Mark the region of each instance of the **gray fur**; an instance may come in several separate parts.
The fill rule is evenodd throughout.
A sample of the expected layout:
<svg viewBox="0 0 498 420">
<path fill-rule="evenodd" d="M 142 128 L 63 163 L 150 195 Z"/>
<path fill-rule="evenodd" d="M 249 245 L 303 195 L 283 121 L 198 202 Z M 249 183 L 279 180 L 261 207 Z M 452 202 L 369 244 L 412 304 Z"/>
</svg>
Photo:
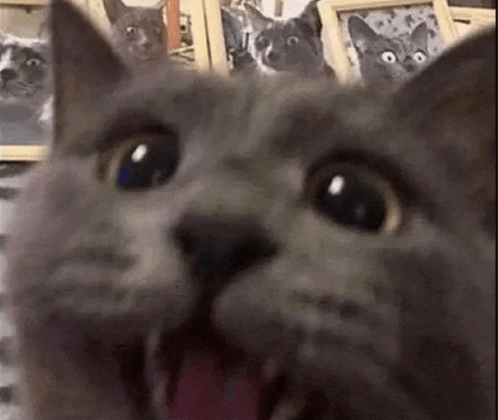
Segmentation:
<svg viewBox="0 0 498 420">
<path fill-rule="evenodd" d="M 121 0 L 103 0 L 104 8 L 111 25 L 111 37 L 114 47 L 123 60 L 133 68 L 142 69 L 159 64 L 166 59 L 165 38 L 167 34 L 163 19 L 162 8 L 138 7 L 133 7 L 125 5 Z"/>
<path fill-rule="evenodd" d="M 357 53 L 362 77 L 365 83 L 369 85 L 397 85 L 411 77 L 428 64 L 431 57 L 428 48 L 428 31 L 425 22 L 420 23 L 408 34 L 388 38 L 375 32 L 364 20 L 357 16 L 351 16 L 348 21 L 349 32 Z"/>
<path fill-rule="evenodd" d="M 24 369 L 24 401 L 35 420 L 74 418 L 89 420 L 145 420 L 166 418 L 165 375 L 178 354 L 194 356 L 199 349 L 219 356 L 226 376 L 242 375 L 239 364 L 271 358 L 286 378 L 284 396 L 295 398 L 315 395 L 302 418 L 409 420 L 490 420 L 495 418 L 495 273 L 496 197 L 493 183 L 496 173 L 495 132 L 496 92 L 496 30 L 467 41 L 445 55 L 397 92 L 338 91 L 324 80 L 304 81 L 286 77 L 259 81 L 198 76 L 164 68 L 153 77 L 130 77 L 89 23 L 64 0 L 53 1 L 53 32 L 66 34 L 56 42 L 56 142 L 52 156 L 37 167 L 19 201 L 19 216 L 7 245 L 7 279 Z M 377 232 L 339 223 L 316 204 L 314 192 L 324 176 L 348 169 L 378 192 L 391 216 Z M 118 158 L 144 141 L 167 152 L 151 174 L 156 186 L 136 191 L 117 188 Z M 158 185 L 162 168 L 179 160 L 169 181 Z M 71 88 L 75 81 L 100 97 Z M 270 389 L 260 397 L 272 400 Z"/>
</svg>

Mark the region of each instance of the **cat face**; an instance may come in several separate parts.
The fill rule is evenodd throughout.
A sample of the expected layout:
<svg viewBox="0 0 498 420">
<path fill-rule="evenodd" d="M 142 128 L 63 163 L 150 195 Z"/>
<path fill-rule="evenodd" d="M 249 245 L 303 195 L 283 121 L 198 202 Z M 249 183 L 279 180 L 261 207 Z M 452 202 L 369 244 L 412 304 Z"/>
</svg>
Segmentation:
<svg viewBox="0 0 498 420">
<path fill-rule="evenodd" d="M 358 55 L 362 77 L 367 84 L 386 84 L 390 85 L 402 82 L 427 65 L 429 59 L 427 26 L 423 21 L 413 29 L 410 34 L 389 38 L 378 34 L 369 27 L 367 23 L 357 16 L 351 16 L 348 21 L 350 35 Z"/>
<path fill-rule="evenodd" d="M 59 0 L 52 4 L 54 33 L 66 34 L 53 40 L 57 61 L 55 144 L 51 158 L 38 166 L 18 204 L 19 219 L 8 242 L 6 273 L 24 361 L 26 403 L 36 420 L 51 418 L 132 419 L 374 419 L 493 419 L 495 331 L 495 153 L 496 73 L 495 31 L 491 31 L 443 56 L 432 68 L 393 94 L 337 90 L 324 80 L 219 78 L 176 72 L 167 66 L 153 76 L 130 78 L 108 45 L 70 4 Z M 479 115 L 468 111 L 479 105 Z"/>
<path fill-rule="evenodd" d="M 118 52 L 127 62 L 133 65 L 147 64 L 153 62 L 164 60 L 166 53 L 164 43 L 165 30 L 163 20 L 162 9 L 158 8 L 132 7 L 127 6 L 119 0 L 104 0 L 105 10 L 111 24 L 112 32 L 112 38 L 114 45 Z"/>
<path fill-rule="evenodd" d="M 261 71 L 266 73 L 281 72 L 290 72 L 305 75 L 314 74 L 323 70 L 324 65 L 323 48 L 320 37 L 322 24 L 318 12 L 316 1 L 312 0 L 298 17 L 283 21 L 270 18 L 265 16 L 257 9 L 249 4 L 245 5 L 252 30 L 249 42 L 249 50 L 256 60 Z"/>
<path fill-rule="evenodd" d="M 31 106 L 36 107 L 40 106 L 50 93 L 52 86 L 50 49 L 48 42 L 37 40 L 20 38 L 7 34 L 0 44 L 0 100 L 6 102 Z"/>
</svg>

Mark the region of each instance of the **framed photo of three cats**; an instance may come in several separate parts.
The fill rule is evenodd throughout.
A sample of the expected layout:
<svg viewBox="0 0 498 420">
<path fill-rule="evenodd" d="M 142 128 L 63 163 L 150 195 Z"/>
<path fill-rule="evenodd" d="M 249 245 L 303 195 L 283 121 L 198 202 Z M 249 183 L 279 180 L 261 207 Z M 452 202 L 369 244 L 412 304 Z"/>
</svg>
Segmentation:
<svg viewBox="0 0 498 420">
<path fill-rule="evenodd" d="M 273 74 L 292 72 L 306 76 L 325 76 L 342 84 L 355 83 L 370 85 L 395 85 L 407 79 L 460 37 L 450 9 L 445 0 L 153 0 L 73 0 L 94 22 L 97 27 L 115 41 L 116 32 L 122 31 L 123 41 L 115 43 L 117 51 L 135 67 L 140 58 L 149 59 L 151 54 L 164 55 L 185 65 L 197 67 L 201 71 L 214 71 L 224 75 L 252 71 Z M 40 160 L 47 154 L 51 131 L 46 129 L 38 142 L 23 143 L 23 138 L 13 140 L 2 134 L 2 123 L 0 114 L 0 160 Z M 0 5 L 41 8 L 47 4 L 49 0 L 0 0 Z M 145 9 L 148 22 L 160 21 L 160 28 L 136 26 L 130 18 L 141 18 Z M 4 35 L 5 12 L 2 11 L 0 42 L 10 42 Z M 148 47 L 127 42 L 133 39 L 145 39 L 149 33 Z M 1 100 L 10 95 L 0 89 L 0 108 L 5 105 Z M 120 24 L 121 16 L 126 16 L 125 25 Z M 39 35 L 43 28 L 31 28 Z M 20 31 L 14 37 L 24 39 Z M 50 101 L 42 103 L 46 110 Z M 490 17 L 489 24 L 495 24 Z"/>
</svg>

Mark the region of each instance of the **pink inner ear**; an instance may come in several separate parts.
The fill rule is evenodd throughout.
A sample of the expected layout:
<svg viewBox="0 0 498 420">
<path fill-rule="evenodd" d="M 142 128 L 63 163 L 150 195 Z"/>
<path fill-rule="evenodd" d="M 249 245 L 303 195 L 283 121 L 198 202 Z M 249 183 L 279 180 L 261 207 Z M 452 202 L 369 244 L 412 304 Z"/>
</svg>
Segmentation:
<svg viewBox="0 0 498 420">
<path fill-rule="evenodd" d="M 167 410 L 170 419 L 180 420 L 225 420 L 229 419 L 246 420 L 257 420 L 258 410 L 258 393 L 257 389 L 258 381 L 257 375 L 250 377 L 241 377 L 226 379 L 223 372 L 217 368 L 218 359 L 209 352 L 199 351 L 192 351 L 183 369 L 179 382 L 176 397 Z"/>
</svg>

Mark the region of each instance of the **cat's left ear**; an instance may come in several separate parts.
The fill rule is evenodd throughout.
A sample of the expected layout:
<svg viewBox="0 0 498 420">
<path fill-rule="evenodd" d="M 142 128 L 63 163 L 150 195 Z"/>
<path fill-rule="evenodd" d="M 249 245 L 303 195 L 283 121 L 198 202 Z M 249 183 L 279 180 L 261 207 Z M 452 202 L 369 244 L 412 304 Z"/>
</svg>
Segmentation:
<svg viewBox="0 0 498 420">
<path fill-rule="evenodd" d="M 300 19 L 305 21 L 313 30 L 317 36 L 321 35 L 322 26 L 322 22 L 320 16 L 317 4 L 319 0 L 311 0 L 306 6 L 305 8 L 298 17 Z"/>
<path fill-rule="evenodd" d="M 111 91 L 119 83 L 127 77 L 127 70 L 110 46 L 77 7 L 67 0 L 52 0 L 51 7 L 51 18 L 52 48 L 55 88 L 55 113 L 54 146 L 65 142 L 66 132 L 72 125 L 83 124 L 79 119 L 82 114 L 90 109 L 90 105 Z"/>
<path fill-rule="evenodd" d="M 260 31 L 266 28 L 273 20 L 267 17 L 255 7 L 249 3 L 243 3 L 246 10 L 249 22 L 252 28 L 256 31 Z"/>
</svg>

